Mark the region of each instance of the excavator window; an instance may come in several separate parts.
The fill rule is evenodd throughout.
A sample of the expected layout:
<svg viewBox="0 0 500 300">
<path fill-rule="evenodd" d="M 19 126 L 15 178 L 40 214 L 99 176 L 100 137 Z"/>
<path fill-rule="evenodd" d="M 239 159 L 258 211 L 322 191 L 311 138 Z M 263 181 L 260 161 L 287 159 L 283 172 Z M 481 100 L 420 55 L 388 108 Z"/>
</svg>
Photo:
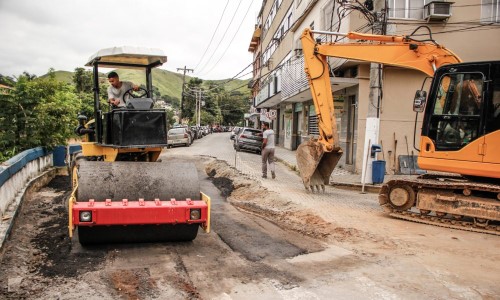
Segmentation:
<svg viewBox="0 0 500 300">
<path fill-rule="evenodd" d="M 486 134 L 500 129 L 500 64 L 498 64 L 493 68 L 492 77 L 492 94 L 491 101 L 489 104 L 490 109 L 488 109 L 488 113 L 486 121 Z"/>
<path fill-rule="evenodd" d="M 481 114 L 481 110 L 483 106 L 482 91 L 484 76 L 482 73 L 453 73 L 451 74 L 446 74 L 441 77 L 436 101 L 434 103 L 434 108 L 430 126 L 429 137 L 435 141 L 436 149 L 441 150 L 456 150 L 460 149 L 468 144 L 479 136 Z"/>
</svg>

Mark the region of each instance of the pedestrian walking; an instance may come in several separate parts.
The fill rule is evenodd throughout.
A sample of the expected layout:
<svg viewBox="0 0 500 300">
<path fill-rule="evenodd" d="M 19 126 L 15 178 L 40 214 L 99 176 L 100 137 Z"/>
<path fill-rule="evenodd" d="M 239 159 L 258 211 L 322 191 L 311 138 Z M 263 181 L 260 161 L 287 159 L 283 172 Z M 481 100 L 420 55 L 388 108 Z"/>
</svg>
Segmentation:
<svg viewBox="0 0 500 300">
<path fill-rule="evenodd" d="M 275 134 L 273 130 L 269 128 L 269 123 L 263 121 L 262 125 L 263 133 L 263 141 L 261 154 L 262 156 L 262 178 L 267 178 L 267 173 L 268 165 L 269 163 L 269 167 L 273 180 L 275 177 L 275 165 L 274 161 L 275 147 Z"/>
</svg>

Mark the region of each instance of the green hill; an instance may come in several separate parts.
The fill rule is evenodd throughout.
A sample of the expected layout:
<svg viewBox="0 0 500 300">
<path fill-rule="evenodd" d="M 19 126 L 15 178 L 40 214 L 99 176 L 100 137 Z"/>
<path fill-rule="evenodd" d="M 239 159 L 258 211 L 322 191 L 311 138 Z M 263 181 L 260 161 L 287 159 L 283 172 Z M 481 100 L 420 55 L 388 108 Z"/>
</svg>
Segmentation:
<svg viewBox="0 0 500 300">
<path fill-rule="evenodd" d="M 153 85 L 158 88 L 161 94 L 180 99 L 182 88 L 182 74 L 160 69 L 153 69 Z M 115 70 L 119 75 L 121 80 L 130 81 L 138 85 L 145 84 L 145 76 L 144 71 L 140 70 L 123 69 Z M 222 80 L 213 80 L 213 82 L 224 84 L 226 91 L 231 91 L 236 89 L 241 92 L 250 94 L 250 90 L 246 86 L 250 80 L 243 80 L 235 79 L 227 83 L 228 79 L 224 79 Z M 56 79 L 64 82 L 71 83 L 73 82 L 73 72 L 65 71 L 55 71 Z M 188 82 L 192 77 L 186 76 L 186 82 Z"/>
<path fill-rule="evenodd" d="M 61 81 L 67 83 L 73 83 L 73 72 L 65 71 L 56 71 L 55 74 L 55 76 L 58 81 Z"/>
</svg>

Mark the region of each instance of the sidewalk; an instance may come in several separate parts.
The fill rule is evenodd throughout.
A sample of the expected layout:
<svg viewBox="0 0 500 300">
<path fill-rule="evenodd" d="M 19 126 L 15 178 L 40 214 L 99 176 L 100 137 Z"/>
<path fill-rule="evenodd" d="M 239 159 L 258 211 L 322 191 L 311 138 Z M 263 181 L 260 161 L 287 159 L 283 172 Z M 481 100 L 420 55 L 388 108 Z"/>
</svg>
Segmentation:
<svg viewBox="0 0 500 300">
<path fill-rule="evenodd" d="M 348 187 L 361 190 L 362 187 L 361 174 L 357 174 L 353 173 L 341 168 L 336 167 L 332 173 L 330 179 L 330 184 L 334 186 L 341 186 Z M 298 170 L 296 159 L 296 152 L 277 146 L 275 150 L 275 158 L 289 167 L 293 169 Z M 417 177 L 419 175 L 398 175 L 386 174 L 384 177 L 384 183 L 394 179 L 413 178 Z M 380 189 L 383 184 L 369 184 L 365 184 L 365 188 L 367 191 L 376 192 Z"/>
</svg>

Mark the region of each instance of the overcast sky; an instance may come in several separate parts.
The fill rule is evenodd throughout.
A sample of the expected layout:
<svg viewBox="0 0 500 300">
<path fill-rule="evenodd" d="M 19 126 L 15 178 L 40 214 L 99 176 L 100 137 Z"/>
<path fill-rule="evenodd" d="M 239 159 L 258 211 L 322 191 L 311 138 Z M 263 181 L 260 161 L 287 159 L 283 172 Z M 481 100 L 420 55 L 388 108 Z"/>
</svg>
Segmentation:
<svg viewBox="0 0 500 300">
<path fill-rule="evenodd" d="M 233 77 L 252 62 L 252 54 L 247 52 L 262 0 L 88 0 L 0 0 L 0 75 L 16 76 L 26 71 L 32 74 L 43 75 L 52 67 L 56 70 L 72 71 L 77 67 L 83 67 L 89 57 L 100 49 L 124 45 L 158 48 L 162 49 L 168 57 L 168 61 L 161 68 L 172 71 L 185 66 L 196 71 L 188 75 L 206 79 L 223 79 Z M 225 8 L 225 12 L 211 45 L 203 56 Z M 250 68 L 243 73 L 251 72 Z"/>
</svg>

